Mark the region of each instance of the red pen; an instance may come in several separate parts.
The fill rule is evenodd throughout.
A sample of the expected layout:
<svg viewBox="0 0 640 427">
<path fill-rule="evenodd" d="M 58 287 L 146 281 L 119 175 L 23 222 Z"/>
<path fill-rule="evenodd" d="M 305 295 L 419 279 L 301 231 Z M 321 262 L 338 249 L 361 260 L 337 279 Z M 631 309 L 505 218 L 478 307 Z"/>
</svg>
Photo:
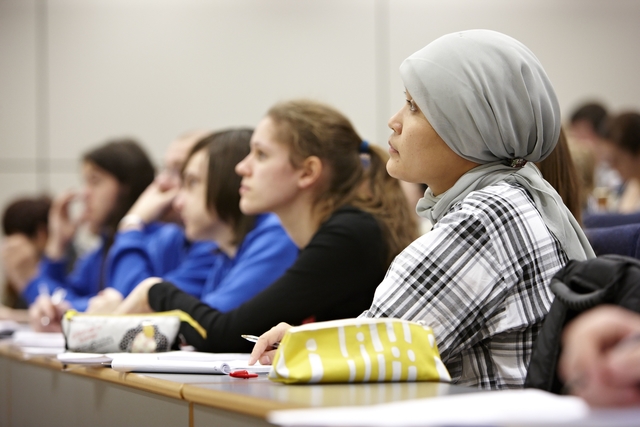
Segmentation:
<svg viewBox="0 0 640 427">
<path fill-rule="evenodd" d="M 245 379 L 258 377 L 258 374 L 249 372 L 246 370 L 237 370 L 229 373 L 229 376 L 237 378 L 243 378 Z"/>
</svg>

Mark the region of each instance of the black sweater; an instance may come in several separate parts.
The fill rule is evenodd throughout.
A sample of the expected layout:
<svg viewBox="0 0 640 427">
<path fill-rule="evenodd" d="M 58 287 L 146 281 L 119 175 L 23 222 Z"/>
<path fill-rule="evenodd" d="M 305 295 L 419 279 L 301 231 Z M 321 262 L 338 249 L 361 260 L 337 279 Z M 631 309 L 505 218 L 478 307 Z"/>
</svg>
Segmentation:
<svg viewBox="0 0 640 427">
<path fill-rule="evenodd" d="M 193 328 L 185 323 L 181 325 L 180 332 L 188 343 L 200 351 L 215 352 L 250 352 L 253 344 L 241 339 L 240 334 L 251 334 L 260 335 L 282 321 L 296 325 L 310 318 L 319 321 L 355 317 L 370 307 L 376 287 L 382 280 L 387 268 L 386 262 L 387 248 L 383 240 L 380 227 L 372 215 L 351 207 L 344 207 L 336 211 L 319 229 L 291 267 L 272 285 L 236 309 L 225 313 L 216 310 L 167 282 L 156 284 L 149 290 L 149 304 L 156 311 L 179 309 L 189 314 L 207 330 L 207 338 L 203 339 Z"/>
</svg>

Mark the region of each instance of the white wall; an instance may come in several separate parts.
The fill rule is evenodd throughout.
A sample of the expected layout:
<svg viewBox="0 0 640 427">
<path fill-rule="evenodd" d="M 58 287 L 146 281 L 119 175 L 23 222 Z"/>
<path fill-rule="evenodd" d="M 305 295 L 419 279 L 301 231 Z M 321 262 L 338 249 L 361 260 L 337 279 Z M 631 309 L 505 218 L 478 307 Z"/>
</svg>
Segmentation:
<svg viewBox="0 0 640 427">
<path fill-rule="evenodd" d="M 526 43 L 540 58 L 556 87 L 565 115 L 583 99 L 600 98 L 612 108 L 640 108 L 640 87 L 635 80 L 640 74 L 637 44 L 640 39 L 640 2 L 633 0 L 175 0 L 0 0 L 0 207 L 15 194 L 43 190 L 55 192 L 77 184 L 77 160 L 84 150 L 111 137 L 127 135 L 141 139 L 157 162 L 168 142 L 183 131 L 201 127 L 217 128 L 236 125 L 254 125 L 270 105 L 280 99 L 304 96 L 329 102 L 349 115 L 364 138 L 384 145 L 388 134 L 386 119 L 404 102 L 397 69 L 402 59 L 440 35 L 461 29 L 488 28 L 508 33 Z"/>
</svg>

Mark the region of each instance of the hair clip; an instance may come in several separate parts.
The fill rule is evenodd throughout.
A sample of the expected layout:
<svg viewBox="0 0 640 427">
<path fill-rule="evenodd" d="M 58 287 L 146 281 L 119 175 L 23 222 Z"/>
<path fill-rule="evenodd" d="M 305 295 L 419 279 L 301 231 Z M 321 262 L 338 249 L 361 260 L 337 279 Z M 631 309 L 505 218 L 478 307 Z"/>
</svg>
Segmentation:
<svg viewBox="0 0 640 427">
<path fill-rule="evenodd" d="M 370 153 L 370 149 L 369 144 L 366 140 L 363 140 L 360 145 L 359 148 L 359 152 L 362 153 Z"/>
<path fill-rule="evenodd" d="M 520 158 L 515 158 L 517 159 L 512 159 L 509 164 L 510 167 L 515 168 L 520 168 L 524 167 L 527 163 L 527 160 Z"/>
</svg>

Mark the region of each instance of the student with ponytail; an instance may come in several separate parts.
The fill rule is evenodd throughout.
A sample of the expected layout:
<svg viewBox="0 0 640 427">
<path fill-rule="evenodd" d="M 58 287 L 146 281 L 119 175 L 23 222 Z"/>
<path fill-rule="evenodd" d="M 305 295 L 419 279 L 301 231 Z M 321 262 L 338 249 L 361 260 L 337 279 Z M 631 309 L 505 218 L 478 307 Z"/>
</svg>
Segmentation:
<svg viewBox="0 0 640 427">
<path fill-rule="evenodd" d="M 275 283 L 238 308 L 225 313 L 215 310 L 167 282 L 152 278 L 140 284 L 116 311 L 122 313 L 180 309 L 188 313 L 208 331 L 204 340 L 194 329 L 187 325 L 181 326 L 181 332 L 188 342 L 200 351 L 223 352 L 249 351 L 252 345 L 241 338 L 240 334 L 261 334 L 280 321 L 296 324 L 355 316 L 370 306 L 375 289 L 393 258 L 416 237 L 416 228 L 397 180 L 386 174 L 387 155 L 382 149 L 362 142 L 349 120 L 333 108 L 311 101 L 299 100 L 280 103 L 271 108 L 257 127 L 251 139 L 251 153 L 236 166 L 236 172 L 242 176 L 240 208 L 245 215 L 272 212 L 277 215 L 286 231 L 301 251 L 297 260 Z"/>
</svg>

